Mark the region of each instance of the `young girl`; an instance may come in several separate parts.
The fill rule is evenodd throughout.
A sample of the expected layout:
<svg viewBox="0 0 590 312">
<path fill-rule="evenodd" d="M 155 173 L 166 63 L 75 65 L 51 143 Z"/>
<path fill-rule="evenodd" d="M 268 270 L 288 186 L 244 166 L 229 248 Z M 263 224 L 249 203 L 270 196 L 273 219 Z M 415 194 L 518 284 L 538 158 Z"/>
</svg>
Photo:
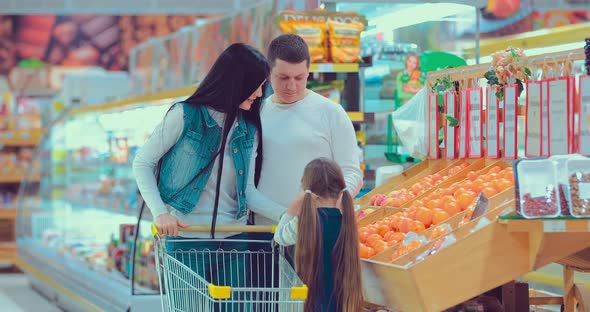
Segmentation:
<svg viewBox="0 0 590 312">
<path fill-rule="evenodd" d="M 358 234 L 354 214 L 353 200 L 347 190 L 342 171 L 334 161 L 326 158 L 319 158 L 312 161 L 305 167 L 302 182 L 303 191 L 296 198 L 282 217 L 277 228 L 274 238 L 277 243 L 284 246 L 295 245 L 295 264 L 297 273 L 309 288 L 308 297 L 304 307 L 305 312 L 355 312 L 362 311 L 363 301 L 360 266 Z"/>
</svg>

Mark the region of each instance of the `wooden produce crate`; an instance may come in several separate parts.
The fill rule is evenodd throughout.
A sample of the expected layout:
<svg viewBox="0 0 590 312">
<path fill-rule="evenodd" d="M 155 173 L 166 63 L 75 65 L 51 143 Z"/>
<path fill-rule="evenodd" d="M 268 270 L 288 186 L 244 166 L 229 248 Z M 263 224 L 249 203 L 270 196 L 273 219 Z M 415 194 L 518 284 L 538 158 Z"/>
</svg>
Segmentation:
<svg viewBox="0 0 590 312">
<path fill-rule="evenodd" d="M 369 193 L 364 196 L 359 200 L 366 198 L 367 204 L 363 207 L 378 208 L 368 204 L 372 196 L 376 194 L 387 194 L 393 191 L 399 190 L 404 188 L 409 189 L 423 178 L 428 175 L 434 174 L 447 175 L 451 168 L 464 163 L 469 163 L 468 167 L 460 171 L 441 183 L 427 190 L 415 198 L 405 202 L 408 203 L 415 199 L 432 190 L 438 188 L 442 185 L 446 185 L 450 181 L 455 181 L 464 179 L 468 172 L 475 169 L 481 169 L 484 162 L 481 160 L 476 160 L 468 159 L 466 160 L 460 160 L 445 162 L 440 162 L 430 167 L 424 172 L 397 184 L 394 188 L 384 188 L 385 184 L 377 188 L 378 191 Z M 400 206 L 405 208 L 405 205 Z"/>
<path fill-rule="evenodd" d="M 376 194 L 386 194 L 396 189 L 399 189 L 399 185 L 409 180 L 416 181 L 427 175 L 435 173 L 447 167 L 449 164 L 459 162 L 455 160 L 425 160 L 411 167 L 400 174 L 400 175 L 393 177 L 378 187 L 372 190 L 363 196 L 355 200 L 355 204 L 365 207 L 369 205 L 371 197 Z"/>
<path fill-rule="evenodd" d="M 419 262 L 405 265 L 398 265 L 369 260 L 362 260 L 363 278 L 366 300 L 370 302 L 394 308 L 400 311 L 440 311 L 465 301 L 486 291 L 510 281 L 527 272 L 529 267 L 526 235 L 510 233 L 504 225 L 494 221 L 473 233 L 470 233 L 477 223 L 477 219 L 451 232 L 457 238 L 456 242 Z M 502 211 L 507 208 L 514 209 L 512 203 L 494 209 Z M 418 248 L 412 256 L 423 250 Z"/>
</svg>

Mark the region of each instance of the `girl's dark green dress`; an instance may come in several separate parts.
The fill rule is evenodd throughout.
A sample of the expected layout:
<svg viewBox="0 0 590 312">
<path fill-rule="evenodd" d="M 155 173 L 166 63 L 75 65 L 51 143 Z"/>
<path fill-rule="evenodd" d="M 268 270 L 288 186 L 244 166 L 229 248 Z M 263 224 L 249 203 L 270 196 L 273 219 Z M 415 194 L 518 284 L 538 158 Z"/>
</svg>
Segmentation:
<svg viewBox="0 0 590 312">
<path fill-rule="evenodd" d="M 342 221 L 342 215 L 339 209 L 335 208 L 318 208 L 318 212 L 322 230 L 323 262 L 321 268 L 323 279 L 323 292 L 320 296 L 322 300 L 318 301 L 318 307 L 313 311 L 324 312 L 336 312 L 335 298 L 333 298 L 334 284 L 333 279 L 335 274 L 333 270 L 334 266 L 332 260 L 332 252 L 340 232 Z"/>
</svg>

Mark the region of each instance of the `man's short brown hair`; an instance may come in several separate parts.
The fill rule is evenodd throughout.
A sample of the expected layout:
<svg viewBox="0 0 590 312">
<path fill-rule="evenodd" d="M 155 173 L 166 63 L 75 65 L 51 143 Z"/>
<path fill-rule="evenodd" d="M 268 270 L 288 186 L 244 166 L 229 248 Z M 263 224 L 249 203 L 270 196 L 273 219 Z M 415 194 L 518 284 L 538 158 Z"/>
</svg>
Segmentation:
<svg viewBox="0 0 590 312">
<path fill-rule="evenodd" d="M 296 64 L 306 61 L 309 67 L 310 61 L 310 56 L 307 43 L 300 36 L 293 34 L 284 34 L 273 39 L 269 45 L 267 53 L 267 58 L 272 68 L 275 66 L 277 58 L 289 63 Z"/>
</svg>

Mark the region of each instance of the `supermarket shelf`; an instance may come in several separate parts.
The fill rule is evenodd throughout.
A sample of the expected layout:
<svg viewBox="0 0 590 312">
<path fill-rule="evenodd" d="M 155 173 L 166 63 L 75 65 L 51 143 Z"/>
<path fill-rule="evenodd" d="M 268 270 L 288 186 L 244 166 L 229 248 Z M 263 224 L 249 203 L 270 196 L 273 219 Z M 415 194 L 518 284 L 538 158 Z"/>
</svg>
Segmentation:
<svg viewBox="0 0 590 312">
<path fill-rule="evenodd" d="M 147 103 L 178 97 L 187 96 L 194 92 L 197 86 L 190 86 L 171 90 L 130 97 L 118 100 L 97 105 L 88 106 L 73 108 L 70 112 L 71 115 L 76 115 L 91 112 L 101 112 L 116 109 L 120 109 L 130 107 L 142 103 Z"/>
<path fill-rule="evenodd" d="M 310 72 L 324 73 L 355 72 L 359 72 L 359 64 L 357 63 L 342 64 L 326 63 L 314 63 L 310 65 Z"/>
<path fill-rule="evenodd" d="M 509 232 L 533 232 L 556 233 L 585 233 L 590 232 L 590 219 L 548 219 L 544 220 L 540 219 L 500 219 L 500 223 L 506 224 Z"/>
<path fill-rule="evenodd" d="M 142 103 L 146 104 L 172 98 L 187 96 L 194 92 L 196 86 L 192 86 L 182 88 L 139 96 L 135 96 L 102 104 L 75 108 L 70 111 L 70 115 L 77 115 L 92 112 L 101 112 L 116 109 L 128 108 Z M 374 121 L 374 113 L 352 112 L 348 112 L 349 117 L 353 123 L 370 123 Z M 313 64 L 310 66 L 319 65 L 331 65 L 335 71 L 331 72 L 351 72 L 356 66 L 356 71 L 358 71 L 358 64 Z M 326 67 L 321 67 L 325 69 Z"/>
<path fill-rule="evenodd" d="M 58 297 L 58 302 L 68 301 L 88 311 L 161 311 L 159 294 L 150 295 L 132 296 L 130 290 L 130 280 L 113 279 L 112 273 L 91 270 L 85 263 L 57 255 L 55 251 L 44 248 L 37 242 L 22 239 L 19 243 L 18 257 L 15 262 L 24 271 L 42 282 L 47 289 L 53 293 L 45 294 L 51 297 Z M 69 310 L 81 310 L 73 308 Z"/>
<path fill-rule="evenodd" d="M 40 139 L 39 137 L 34 137 L 32 138 L 0 138 L 0 146 L 35 146 L 39 143 Z"/>
<path fill-rule="evenodd" d="M 16 217 L 16 209 L 14 208 L 0 208 L 0 220 L 8 220 L 15 219 Z"/>
<path fill-rule="evenodd" d="M 14 242 L 0 242 L 0 262 L 16 263 L 16 243 Z"/>
<path fill-rule="evenodd" d="M 527 49 L 565 44 L 579 42 L 581 47 L 583 46 L 585 35 L 590 32 L 590 23 L 579 23 L 581 24 L 570 25 L 549 29 L 545 29 L 508 36 L 485 40 L 480 41 L 480 55 L 489 55 L 497 51 L 504 50 L 508 46 L 518 47 Z M 464 50 L 468 57 L 475 55 L 475 47 L 471 47 Z"/>
<path fill-rule="evenodd" d="M 13 183 L 20 183 L 25 180 L 25 177 L 22 175 L 0 175 L 0 183 L 6 183 L 4 184 Z M 40 176 L 33 176 L 26 179 L 28 182 L 40 182 L 41 179 Z"/>
</svg>

